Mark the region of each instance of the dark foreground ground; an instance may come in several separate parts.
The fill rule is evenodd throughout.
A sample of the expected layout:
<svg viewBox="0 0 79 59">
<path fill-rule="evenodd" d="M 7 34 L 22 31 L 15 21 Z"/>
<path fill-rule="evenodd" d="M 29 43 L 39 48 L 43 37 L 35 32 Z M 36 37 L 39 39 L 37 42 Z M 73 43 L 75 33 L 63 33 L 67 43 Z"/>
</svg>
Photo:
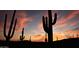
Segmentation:
<svg viewBox="0 0 79 59">
<path fill-rule="evenodd" d="M 79 39 L 77 38 L 74 38 L 70 39 L 65 39 L 60 41 L 56 41 L 51 43 L 43 42 L 35 42 L 21 41 L 12 41 L 8 42 L 4 41 L 0 41 L 0 47 L 4 47 L 15 48 L 79 48 Z"/>
</svg>

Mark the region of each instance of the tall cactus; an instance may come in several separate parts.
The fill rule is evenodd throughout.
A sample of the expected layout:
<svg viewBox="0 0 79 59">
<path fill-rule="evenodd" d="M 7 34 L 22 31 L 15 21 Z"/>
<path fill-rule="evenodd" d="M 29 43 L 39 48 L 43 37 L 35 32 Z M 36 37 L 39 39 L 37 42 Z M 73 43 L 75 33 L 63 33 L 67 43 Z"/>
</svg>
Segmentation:
<svg viewBox="0 0 79 59">
<path fill-rule="evenodd" d="M 24 37 L 25 39 L 24 32 L 24 27 L 22 30 L 22 35 L 20 36 L 20 40 L 23 41 Z"/>
<path fill-rule="evenodd" d="M 10 40 L 13 36 L 14 34 L 17 21 L 17 18 L 14 22 L 14 19 L 16 11 L 14 11 L 10 25 L 9 31 L 7 35 L 6 32 L 7 34 L 6 29 L 7 17 L 7 13 L 5 16 L 4 29 L 4 35 L 6 39 L 6 41 L 10 41 Z M 13 30 L 12 28 L 13 26 Z"/>
<path fill-rule="evenodd" d="M 48 42 L 52 43 L 52 40 L 53 40 L 53 34 L 52 34 L 53 30 L 52 30 L 52 25 L 54 25 L 56 23 L 56 20 L 57 20 L 57 14 L 56 13 L 54 14 L 54 19 L 52 20 L 52 13 L 51 10 L 48 10 L 48 17 L 44 17 L 44 16 L 42 17 L 43 27 L 45 32 L 48 33 Z M 53 22 L 52 22 L 53 21 Z"/>
</svg>

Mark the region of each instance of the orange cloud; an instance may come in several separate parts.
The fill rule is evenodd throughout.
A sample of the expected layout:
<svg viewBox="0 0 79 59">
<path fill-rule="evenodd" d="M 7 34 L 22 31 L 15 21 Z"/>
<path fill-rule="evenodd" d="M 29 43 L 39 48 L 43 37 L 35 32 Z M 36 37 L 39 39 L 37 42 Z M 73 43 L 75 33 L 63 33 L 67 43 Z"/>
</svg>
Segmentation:
<svg viewBox="0 0 79 59">
<path fill-rule="evenodd" d="M 64 32 L 67 34 L 75 34 L 79 33 L 79 31 L 77 30 L 68 30 Z"/>
<path fill-rule="evenodd" d="M 64 33 L 56 32 L 55 31 L 53 38 L 54 40 L 53 41 L 61 40 L 66 38 Z"/>
<path fill-rule="evenodd" d="M 73 31 L 75 30 L 68 30 L 64 32 L 66 34 L 66 38 L 76 38 L 77 36 L 78 33 L 79 35 L 79 31 L 77 30 Z"/>
<path fill-rule="evenodd" d="M 39 35 L 33 35 L 32 37 L 32 41 L 40 42 L 44 42 L 44 36 L 40 34 L 41 35 L 37 34 Z"/>
</svg>

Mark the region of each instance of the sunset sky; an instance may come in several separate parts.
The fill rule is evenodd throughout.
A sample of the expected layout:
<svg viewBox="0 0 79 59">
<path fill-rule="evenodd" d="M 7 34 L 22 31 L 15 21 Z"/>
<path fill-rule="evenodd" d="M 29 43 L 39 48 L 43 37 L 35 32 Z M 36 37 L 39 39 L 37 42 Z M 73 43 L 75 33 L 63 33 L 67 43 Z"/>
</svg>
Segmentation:
<svg viewBox="0 0 79 59">
<path fill-rule="evenodd" d="M 22 29 L 24 26 L 24 31 L 25 39 L 23 40 L 29 40 L 31 35 L 31 40 L 34 41 L 38 41 L 38 42 L 42 41 L 46 41 L 44 40 L 45 36 L 45 33 L 42 26 L 42 16 L 47 16 L 47 10 L 18 10 L 16 11 L 16 15 L 15 20 L 17 17 L 18 22 L 17 20 L 17 24 L 13 38 L 10 40 L 19 40 L 19 35 L 20 37 Z M 73 34 L 75 38 L 78 33 L 79 35 L 79 30 L 78 32 L 79 28 L 78 26 L 79 24 L 79 11 L 77 10 L 53 10 L 52 13 L 52 18 L 55 12 L 56 14 L 57 12 L 57 19 L 58 17 L 56 24 L 54 25 L 53 26 L 54 33 L 53 31 L 54 35 L 54 41 L 58 40 L 62 40 L 63 39 L 68 38 L 68 36 L 73 37 Z M 3 34 L 3 28 L 4 22 L 5 14 L 8 14 L 7 29 L 6 29 L 8 33 L 8 27 L 9 29 L 11 19 L 13 12 L 13 10 L 7 10 L 9 11 L 5 10 L 0 10 L 0 38 L 1 40 L 5 39 L 4 35 Z"/>
</svg>

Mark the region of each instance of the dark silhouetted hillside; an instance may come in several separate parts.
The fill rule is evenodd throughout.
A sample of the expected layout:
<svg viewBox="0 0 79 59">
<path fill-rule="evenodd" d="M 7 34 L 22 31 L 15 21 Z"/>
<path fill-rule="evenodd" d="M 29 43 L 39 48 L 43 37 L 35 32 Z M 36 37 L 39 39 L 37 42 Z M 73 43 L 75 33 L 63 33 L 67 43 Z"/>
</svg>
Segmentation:
<svg viewBox="0 0 79 59">
<path fill-rule="evenodd" d="M 62 48 L 60 47 L 66 48 L 64 47 L 69 48 L 78 48 L 79 46 L 79 38 L 71 38 L 69 39 L 64 39 L 60 41 L 55 41 L 54 43 L 54 47 L 56 47 L 59 48 L 57 47 Z"/>
<path fill-rule="evenodd" d="M 50 43 L 46 42 L 32 42 L 27 40 L 23 41 L 10 41 L 7 46 L 7 42 L 2 40 L 0 40 L 0 47 L 5 46 L 12 48 L 78 48 L 79 46 L 79 38 L 71 38 L 69 39 L 64 39 L 59 41 L 55 41 L 51 43 L 51 46 Z"/>
</svg>

